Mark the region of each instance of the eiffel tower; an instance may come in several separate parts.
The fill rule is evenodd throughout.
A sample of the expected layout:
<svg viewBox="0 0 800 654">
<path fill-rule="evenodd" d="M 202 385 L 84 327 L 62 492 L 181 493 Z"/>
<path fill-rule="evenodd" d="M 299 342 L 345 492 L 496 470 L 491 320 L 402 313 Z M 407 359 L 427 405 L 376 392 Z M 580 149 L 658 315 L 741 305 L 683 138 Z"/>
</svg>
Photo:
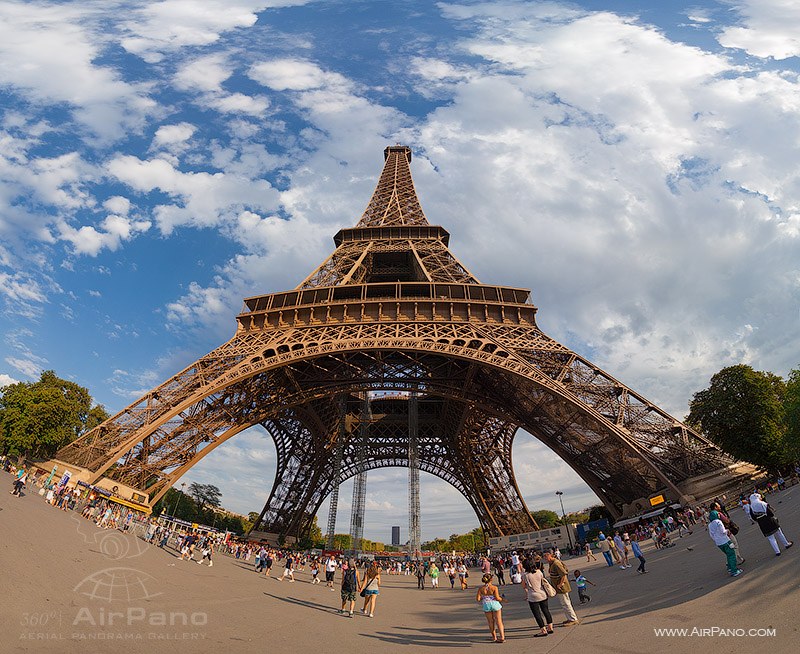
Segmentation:
<svg viewBox="0 0 800 654">
<path fill-rule="evenodd" d="M 573 351 L 545 335 L 537 326 L 529 290 L 481 283 L 448 249 L 449 232 L 428 222 L 417 197 L 410 170 L 411 148 L 399 145 L 384 149 L 385 165 L 369 204 L 355 227 L 341 230 L 334 237 L 336 250 L 294 290 L 246 298 L 232 338 L 62 450 L 55 457 L 84 481 L 110 488 L 152 505 L 189 469 L 217 447 L 251 426 L 262 424 L 274 440 L 277 453 L 277 475 L 255 530 L 287 543 L 307 533 L 323 500 L 342 482 L 366 470 L 390 466 L 409 467 L 409 396 L 414 398 L 416 465 L 456 487 L 471 505 L 487 537 L 536 530 L 516 481 L 512 464 L 512 442 L 520 429 L 540 440 L 574 469 L 616 518 L 648 508 L 648 498 L 661 494 L 673 501 L 687 502 L 735 483 L 743 468 L 705 438 Z M 372 393 L 368 435 L 362 438 L 363 398 Z"/>
</svg>

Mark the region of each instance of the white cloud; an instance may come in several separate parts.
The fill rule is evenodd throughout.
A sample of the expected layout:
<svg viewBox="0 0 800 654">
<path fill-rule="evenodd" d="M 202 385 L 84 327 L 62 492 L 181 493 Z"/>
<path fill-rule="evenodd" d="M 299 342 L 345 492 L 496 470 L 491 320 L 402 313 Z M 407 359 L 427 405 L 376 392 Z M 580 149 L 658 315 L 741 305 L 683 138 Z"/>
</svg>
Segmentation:
<svg viewBox="0 0 800 654">
<path fill-rule="evenodd" d="M 209 104 L 222 113 L 238 113 L 256 116 L 262 116 L 270 105 L 269 100 L 263 96 L 250 96 L 240 93 L 220 96 L 210 100 Z"/>
<path fill-rule="evenodd" d="M 792 0 L 732 0 L 730 4 L 741 17 L 741 26 L 726 26 L 717 38 L 724 47 L 742 49 L 753 55 L 763 58 L 772 58 L 779 60 L 800 56 L 800 6 Z"/>
<path fill-rule="evenodd" d="M 162 60 L 165 53 L 189 46 L 203 46 L 216 42 L 224 31 L 253 26 L 258 18 L 254 12 L 262 9 L 269 3 L 259 2 L 227 2 L 223 0 L 206 0 L 201 7 L 190 0 L 164 0 L 147 4 L 132 12 L 126 26 L 130 35 L 122 39 L 121 44 L 127 51 L 140 56 L 147 62 L 154 63 Z"/>
<path fill-rule="evenodd" d="M 609 14 L 568 13 L 539 20 L 537 7 L 514 3 L 509 7 L 488 4 L 446 9 L 479 28 L 462 43 L 472 53 L 484 57 L 489 65 L 454 85 L 452 101 L 431 113 L 413 136 L 436 167 L 436 172 L 417 158 L 413 173 L 429 217 L 453 230 L 455 251 L 482 280 L 533 287 L 540 326 L 681 418 L 692 392 L 701 389 L 720 367 L 747 359 L 758 367 L 786 372 L 796 356 L 790 352 L 795 338 L 780 326 L 795 322 L 797 287 L 786 274 L 800 257 L 792 228 L 800 187 L 786 128 L 800 139 L 796 110 L 800 90 L 795 77 L 778 72 L 748 73 L 722 57 L 672 42 L 653 28 Z M 470 220 L 448 223 L 461 214 Z M 761 265 L 768 250 L 771 266 Z"/>
<path fill-rule="evenodd" d="M 137 221 L 124 216 L 110 215 L 101 222 L 100 229 L 87 225 L 82 226 L 76 229 L 65 223 L 60 224 L 60 235 L 62 239 L 71 243 L 76 254 L 84 254 L 94 257 L 103 249 L 116 250 L 122 242 L 129 240 L 137 234 L 147 231 L 152 224 L 148 221 Z"/>
<path fill-rule="evenodd" d="M 12 274 L 0 272 L 0 292 L 8 301 L 27 303 L 31 302 L 40 303 L 46 301 L 46 296 L 40 284 L 34 279 L 23 273 L 16 273 Z"/>
<path fill-rule="evenodd" d="M 315 63 L 303 60 L 286 58 L 263 62 L 252 66 L 248 74 L 252 79 L 276 91 L 305 91 L 335 84 L 345 84 L 345 79 L 337 73 L 328 73 L 324 71 Z"/>
<path fill-rule="evenodd" d="M 115 214 L 124 216 L 127 215 L 130 210 L 130 200 L 121 196 L 114 196 L 103 202 L 103 207 L 109 211 Z"/>
<path fill-rule="evenodd" d="M 139 192 L 146 193 L 157 189 L 173 197 L 180 204 L 160 205 L 155 208 L 154 213 L 159 229 L 165 234 L 169 234 L 177 225 L 207 226 L 224 226 L 237 209 L 245 207 L 260 210 L 276 209 L 277 193 L 265 180 L 254 180 L 224 173 L 182 172 L 166 161 L 158 159 L 144 160 L 131 156 L 117 156 L 108 165 L 109 172 L 119 180 Z"/>
<path fill-rule="evenodd" d="M 14 88 L 21 93 L 34 105 L 63 103 L 72 109 L 74 117 L 103 139 L 112 139 L 123 135 L 125 127 L 139 126 L 143 118 L 156 107 L 143 88 L 124 82 L 113 69 L 95 64 L 101 52 L 88 19 L 92 12 L 71 4 L 51 4 L 12 1 L 0 4 L 0 84 Z"/>
<path fill-rule="evenodd" d="M 153 142 L 157 146 L 170 145 L 183 143 L 191 138 L 196 130 L 195 126 L 185 122 L 169 125 L 163 125 L 156 131 Z"/>
<path fill-rule="evenodd" d="M 0 388 L 14 384 L 18 383 L 18 380 L 4 373 L 0 373 Z"/>
<path fill-rule="evenodd" d="M 31 356 L 30 358 L 12 357 L 6 357 L 5 359 L 6 363 L 28 378 L 35 379 L 39 377 L 42 370 L 42 364 L 47 361 L 39 357 Z"/>
<path fill-rule="evenodd" d="M 222 92 L 221 84 L 233 74 L 233 66 L 229 64 L 226 56 L 220 52 L 203 56 L 185 63 L 179 68 L 174 77 L 175 84 L 180 89 L 208 92 L 212 91 L 217 92 Z"/>
</svg>

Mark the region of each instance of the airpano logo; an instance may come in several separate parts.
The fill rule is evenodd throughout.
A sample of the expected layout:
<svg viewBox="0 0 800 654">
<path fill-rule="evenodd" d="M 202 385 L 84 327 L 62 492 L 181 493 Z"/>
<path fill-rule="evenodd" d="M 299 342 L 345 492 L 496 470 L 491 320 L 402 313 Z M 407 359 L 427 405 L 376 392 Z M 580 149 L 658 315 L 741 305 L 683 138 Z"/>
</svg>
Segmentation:
<svg viewBox="0 0 800 654">
<path fill-rule="evenodd" d="M 149 611 L 142 607 L 128 607 L 123 610 L 116 611 L 103 608 L 92 609 L 88 607 L 82 607 L 78 612 L 72 623 L 73 627 L 131 627 L 143 625 L 158 627 L 170 626 L 191 627 L 199 627 L 206 626 L 208 622 L 208 615 L 204 612 L 194 612 L 190 613 L 175 611 L 166 612 L 162 611 Z"/>
</svg>

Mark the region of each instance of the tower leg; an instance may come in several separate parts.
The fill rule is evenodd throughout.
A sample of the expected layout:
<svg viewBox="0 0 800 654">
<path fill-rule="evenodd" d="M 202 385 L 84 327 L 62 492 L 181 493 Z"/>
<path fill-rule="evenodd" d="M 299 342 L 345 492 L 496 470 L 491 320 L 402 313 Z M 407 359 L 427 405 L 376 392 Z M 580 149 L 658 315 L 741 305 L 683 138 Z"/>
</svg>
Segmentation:
<svg viewBox="0 0 800 654">
<path fill-rule="evenodd" d="M 340 483 L 340 476 L 343 454 L 343 450 L 346 437 L 346 395 L 342 394 L 339 399 L 339 410 L 340 418 L 338 428 L 338 435 L 335 450 L 333 470 L 333 478 L 332 482 L 333 486 L 330 496 L 327 527 L 326 544 L 328 550 L 334 550 L 335 531 L 338 508 L 338 503 Z"/>
<path fill-rule="evenodd" d="M 409 552 L 412 560 L 419 556 L 421 546 L 419 480 L 419 460 L 418 439 L 419 431 L 418 408 L 418 400 L 416 392 L 409 397 L 408 412 L 408 418 L 409 444 L 408 448 L 409 466 L 409 489 L 408 493 L 409 509 Z"/>
<path fill-rule="evenodd" d="M 356 555 L 361 549 L 363 536 L 366 488 L 367 472 L 365 468 L 369 445 L 369 427 L 371 419 L 371 413 L 369 393 L 365 391 L 362 405 L 361 418 L 359 429 L 359 442 L 356 457 L 358 471 L 354 483 L 350 531 L 351 539 L 351 547 Z"/>
</svg>

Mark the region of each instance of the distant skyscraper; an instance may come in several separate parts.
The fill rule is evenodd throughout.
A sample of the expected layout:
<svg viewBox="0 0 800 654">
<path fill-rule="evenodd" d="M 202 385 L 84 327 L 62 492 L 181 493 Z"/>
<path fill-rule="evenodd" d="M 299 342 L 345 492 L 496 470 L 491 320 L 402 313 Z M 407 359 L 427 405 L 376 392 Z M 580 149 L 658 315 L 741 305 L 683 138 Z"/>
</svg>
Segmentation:
<svg viewBox="0 0 800 654">
<path fill-rule="evenodd" d="M 391 544 L 394 546 L 400 546 L 400 526 L 392 526 Z"/>
</svg>

